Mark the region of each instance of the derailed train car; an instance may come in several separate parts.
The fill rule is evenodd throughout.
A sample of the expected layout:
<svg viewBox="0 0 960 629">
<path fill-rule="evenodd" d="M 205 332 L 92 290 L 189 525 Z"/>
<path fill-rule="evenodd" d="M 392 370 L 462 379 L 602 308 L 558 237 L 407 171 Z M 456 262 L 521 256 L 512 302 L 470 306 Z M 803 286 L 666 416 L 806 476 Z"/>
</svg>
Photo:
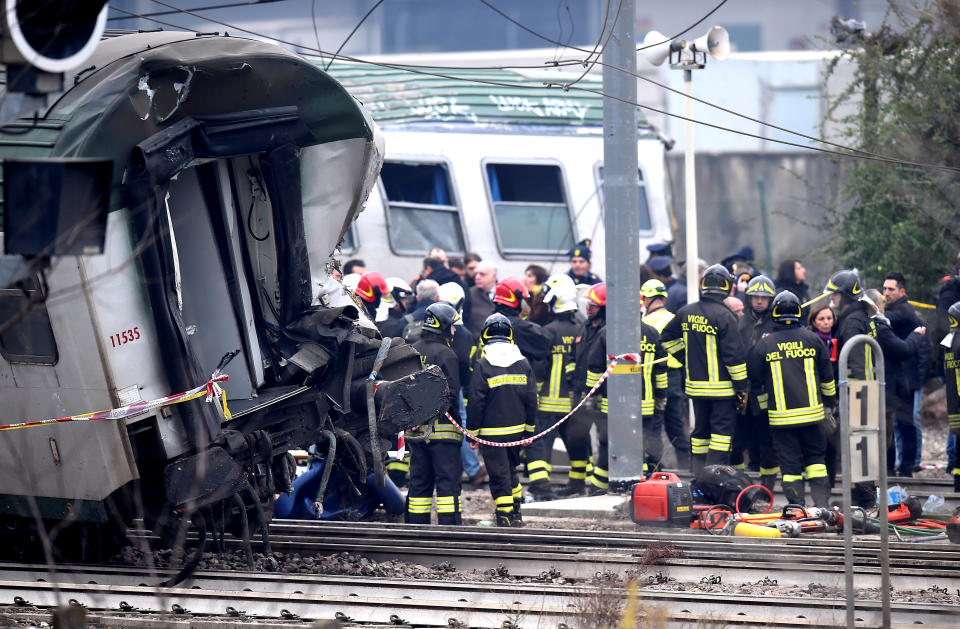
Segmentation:
<svg viewBox="0 0 960 629">
<path fill-rule="evenodd" d="M 82 157 L 112 165 L 101 254 L 72 256 L 83 228 L 61 226 L 44 251 L 0 257 L 0 422 L 0 515 L 7 555 L 38 553 L 41 527 L 54 535 L 54 549 L 67 558 L 96 559 L 113 549 L 134 517 L 169 542 L 181 538 L 189 521 L 204 538 L 223 531 L 247 535 L 270 522 L 275 495 L 288 489 L 293 478 L 286 451 L 339 438 L 341 464 L 363 483 L 368 465 L 382 474 L 382 457 L 393 435 L 438 413 L 448 390 L 439 371 L 422 369 L 417 352 L 400 341 L 384 342 L 344 288 L 330 277 L 333 252 L 374 185 L 382 160 L 382 141 L 372 120 L 339 83 L 310 63 L 273 45 L 232 37 L 158 31 L 107 38 L 41 116 L 3 127 L 0 148 L 5 167 L 4 251 L 23 251 L 13 234 L 31 239 L 58 219 L 28 205 L 45 195 L 11 179 L 15 164 L 40 172 L 51 163 L 70 169 Z M 55 422 L 14 429 L 11 425 L 121 407 L 190 390 L 206 382 L 222 366 L 228 411 L 201 398 L 118 419 Z"/>
</svg>

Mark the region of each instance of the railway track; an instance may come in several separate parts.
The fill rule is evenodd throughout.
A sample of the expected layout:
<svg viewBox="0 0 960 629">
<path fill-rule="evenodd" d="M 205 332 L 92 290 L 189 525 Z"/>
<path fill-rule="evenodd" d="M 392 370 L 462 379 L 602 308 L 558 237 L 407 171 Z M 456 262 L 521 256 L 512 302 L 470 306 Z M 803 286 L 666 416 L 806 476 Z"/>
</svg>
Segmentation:
<svg viewBox="0 0 960 629">
<path fill-rule="evenodd" d="M 148 572 L 126 568 L 94 567 L 63 567 L 54 575 L 33 565 L 0 565 L 0 604 L 12 604 L 15 596 L 23 599 L 18 607 L 0 608 L 0 614 L 39 621 L 50 613 L 45 609 L 72 600 L 86 607 L 88 626 L 147 627 L 180 624 L 199 627 L 209 624 L 222 626 L 224 620 L 263 627 L 296 625 L 312 619 L 339 619 L 348 625 L 405 625 L 448 627 L 546 627 L 577 626 L 584 615 L 624 603 L 624 590 L 586 585 L 463 582 L 447 580 L 375 579 L 357 577 L 200 571 L 177 588 L 156 588 L 149 584 L 169 575 L 169 571 Z M 662 591 L 645 588 L 639 594 L 641 611 L 671 626 L 693 626 L 704 621 L 725 626 L 802 627 L 835 626 L 843 622 L 843 599 Z M 956 627 L 958 607 L 948 604 L 893 602 L 890 617 L 895 626 Z M 869 625 L 880 621 L 879 601 L 862 601 L 857 604 L 857 617 Z"/>
<path fill-rule="evenodd" d="M 625 576 L 647 568 L 652 556 L 679 554 L 683 556 L 657 559 L 655 570 L 677 581 L 694 582 L 719 574 L 729 583 L 750 583 L 765 579 L 776 579 L 780 584 L 805 586 L 812 582 L 829 587 L 844 587 L 843 541 L 835 536 L 792 539 L 766 539 L 712 536 L 675 529 L 624 531 L 596 531 L 541 529 L 534 528 L 501 530 L 479 527 L 458 527 L 455 532 L 445 527 L 379 523 L 349 523 L 302 521 L 277 521 L 271 526 L 272 550 L 302 554 L 348 552 L 379 561 L 396 560 L 426 565 L 445 562 L 462 572 L 482 571 L 501 566 L 513 576 L 535 578 L 545 571 L 556 570 L 566 578 L 581 581 L 593 578 L 598 572 Z M 934 586 L 947 588 L 952 592 L 960 590 L 960 550 L 944 540 L 926 543 L 890 542 L 891 584 L 895 589 L 913 590 Z M 854 566 L 857 587 L 880 587 L 879 541 L 862 539 L 854 542 Z"/>
</svg>

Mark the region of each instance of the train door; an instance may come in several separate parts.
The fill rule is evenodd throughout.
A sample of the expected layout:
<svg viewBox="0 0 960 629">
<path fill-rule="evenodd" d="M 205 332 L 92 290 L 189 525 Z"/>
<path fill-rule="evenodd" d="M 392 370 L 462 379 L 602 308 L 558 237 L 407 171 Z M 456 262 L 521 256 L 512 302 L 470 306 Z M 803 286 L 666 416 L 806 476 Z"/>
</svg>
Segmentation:
<svg viewBox="0 0 960 629">
<path fill-rule="evenodd" d="M 211 374 L 226 353 L 241 350 L 227 370 L 230 376 L 228 390 L 230 397 L 249 399 L 255 395 L 257 385 L 263 382 L 261 362 L 244 266 L 240 263 L 238 226 L 230 183 L 223 160 L 183 170 L 170 185 L 166 202 L 178 303 L 191 347 L 198 359 L 205 374 Z M 252 215 L 250 228 L 255 235 L 257 226 L 252 223 Z"/>
</svg>

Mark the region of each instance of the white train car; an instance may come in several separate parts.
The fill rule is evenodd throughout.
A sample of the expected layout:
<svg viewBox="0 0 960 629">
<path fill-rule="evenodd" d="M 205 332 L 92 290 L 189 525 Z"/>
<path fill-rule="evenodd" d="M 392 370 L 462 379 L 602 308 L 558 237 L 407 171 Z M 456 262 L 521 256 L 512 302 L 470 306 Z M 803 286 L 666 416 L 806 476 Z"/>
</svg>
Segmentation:
<svg viewBox="0 0 960 629">
<path fill-rule="evenodd" d="M 577 85 L 590 91 L 570 90 L 566 92 L 543 85 L 578 78 L 549 70 L 425 69 L 410 70 L 336 62 L 330 71 L 371 113 L 385 135 L 385 161 L 377 186 L 341 246 L 341 260 L 356 257 L 367 261 L 368 268 L 409 279 L 419 273 L 423 256 L 435 246 L 455 256 L 471 250 L 498 265 L 500 277 L 520 275 L 528 264 L 537 263 L 551 271 L 566 271 L 568 250 L 584 237 L 592 239 L 593 271 L 604 277 L 603 158 L 601 83 L 588 76 Z M 637 110 L 640 247 L 672 239 L 662 138 Z"/>
</svg>

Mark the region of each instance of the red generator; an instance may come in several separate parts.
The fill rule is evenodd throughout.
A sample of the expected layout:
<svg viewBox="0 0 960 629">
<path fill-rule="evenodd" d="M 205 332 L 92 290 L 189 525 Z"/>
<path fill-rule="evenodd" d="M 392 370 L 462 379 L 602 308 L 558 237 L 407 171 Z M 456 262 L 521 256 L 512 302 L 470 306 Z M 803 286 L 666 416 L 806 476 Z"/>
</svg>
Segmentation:
<svg viewBox="0 0 960 629">
<path fill-rule="evenodd" d="M 681 480 L 675 473 L 657 472 L 636 484 L 631 495 L 633 521 L 639 524 L 689 527 L 692 519 L 692 493 L 689 485 Z"/>
</svg>

